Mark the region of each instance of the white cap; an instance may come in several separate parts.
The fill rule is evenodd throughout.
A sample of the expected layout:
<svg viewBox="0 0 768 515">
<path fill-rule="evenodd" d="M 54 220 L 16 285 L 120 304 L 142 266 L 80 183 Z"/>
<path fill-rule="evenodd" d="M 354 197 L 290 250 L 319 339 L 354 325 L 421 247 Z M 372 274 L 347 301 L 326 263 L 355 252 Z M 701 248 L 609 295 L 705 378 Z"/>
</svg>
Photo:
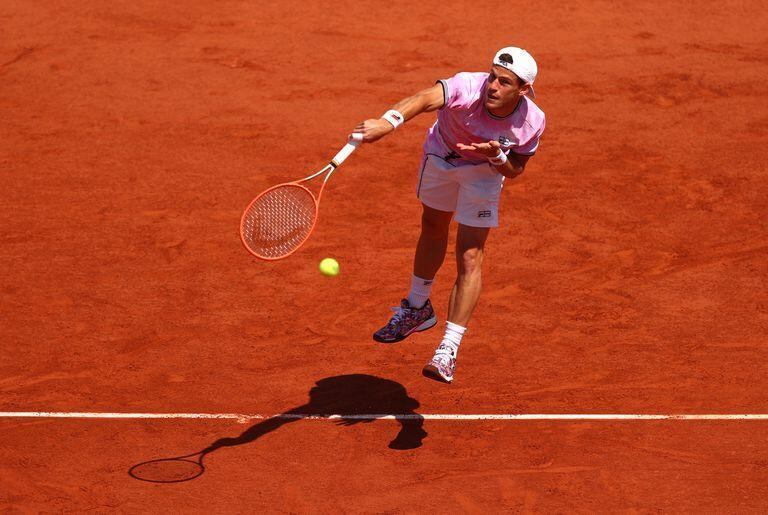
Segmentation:
<svg viewBox="0 0 768 515">
<path fill-rule="evenodd" d="M 495 54 L 492 64 L 500 66 L 512 72 L 526 83 L 531 85 L 529 96 L 535 97 L 532 85 L 536 78 L 538 70 L 536 62 L 533 58 L 526 50 L 516 47 L 504 47 Z"/>
</svg>

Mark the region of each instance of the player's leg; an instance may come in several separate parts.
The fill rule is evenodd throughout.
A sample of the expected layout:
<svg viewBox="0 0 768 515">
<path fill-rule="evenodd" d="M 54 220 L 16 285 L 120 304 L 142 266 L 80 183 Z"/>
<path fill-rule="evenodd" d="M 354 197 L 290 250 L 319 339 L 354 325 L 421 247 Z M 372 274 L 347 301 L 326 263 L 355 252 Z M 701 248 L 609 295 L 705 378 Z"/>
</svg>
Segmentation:
<svg viewBox="0 0 768 515">
<path fill-rule="evenodd" d="M 457 278 L 450 296 L 448 315 L 448 321 L 459 326 L 466 327 L 479 298 L 482 284 L 481 272 L 484 248 L 490 229 L 486 227 L 471 227 L 459 223 L 456 245 L 457 271 Z"/>
<path fill-rule="evenodd" d="M 475 227 L 459 224 L 456 245 L 457 271 L 457 278 L 450 296 L 448 316 L 444 335 L 431 361 L 424 367 L 423 372 L 426 376 L 448 382 L 452 381 L 455 370 L 457 353 L 467 325 L 479 298 L 482 284 L 481 271 L 482 267 L 484 246 L 490 231 L 490 227 Z"/>
<path fill-rule="evenodd" d="M 445 258 L 450 224 L 458 195 L 459 186 L 455 179 L 455 174 L 440 161 L 434 162 L 429 156 L 425 156 L 420 171 L 417 194 L 423 205 L 422 225 L 414 260 L 410 291 L 407 299 L 403 299 L 386 325 L 373 334 L 374 340 L 386 343 L 392 343 L 402 340 L 412 333 L 432 328 L 437 321 L 429 296 L 434 278 Z"/>
<path fill-rule="evenodd" d="M 450 224 L 453 212 L 441 211 L 422 204 L 423 211 L 421 222 L 421 230 L 416 249 L 413 269 L 414 275 L 432 280 L 444 261 L 447 248 Z"/>
<path fill-rule="evenodd" d="M 462 167 L 460 188 L 455 215 L 458 225 L 456 246 L 457 268 L 457 278 L 450 297 L 447 321 L 444 335 L 432 359 L 424 368 L 423 372 L 426 376 L 447 382 L 452 382 L 455 370 L 457 352 L 470 318 L 479 298 L 482 284 L 481 272 L 485 245 L 491 228 L 498 226 L 498 209 L 503 177 L 487 165 Z"/>
<path fill-rule="evenodd" d="M 429 298 L 432 283 L 436 274 L 444 261 L 447 249 L 450 224 L 454 213 L 438 210 L 422 204 L 423 209 L 421 225 L 421 231 L 418 241 L 414 258 L 412 284 L 408 299 L 410 306 L 418 308 L 422 307 Z"/>
<path fill-rule="evenodd" d="M 393 343 L 401 340 L 414 332 L 422 331 L 432 327 L 438 322 L 429 298 L 431 288 L 435 275 L 442 264 L 446 255 L 449 228 L 453 213 L 439 210 L 423 205 L 422 226 L 414 259 L 414 271 L 411 281 L 411 288 L 407 299 L 403 299 L 388 323 L 373 335 L 374 340 L 385 343 Z"/>
</svg>

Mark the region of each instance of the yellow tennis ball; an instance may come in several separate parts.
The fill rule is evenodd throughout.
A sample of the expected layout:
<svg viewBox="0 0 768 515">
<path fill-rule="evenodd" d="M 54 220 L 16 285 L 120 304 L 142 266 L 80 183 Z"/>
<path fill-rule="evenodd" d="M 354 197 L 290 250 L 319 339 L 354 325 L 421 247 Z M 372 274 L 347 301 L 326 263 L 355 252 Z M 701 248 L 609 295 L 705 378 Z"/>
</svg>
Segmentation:
<svg viewBox="0 0 768 515">
<path fill-rule="evenodd" d="M 319 269 L 322 274 L 326 276 L 335 276 L 339 274 L 339 264 L 335 259 L 331 258 L 326 258 L 321 261 L 319 265 Z"/>
</svg>

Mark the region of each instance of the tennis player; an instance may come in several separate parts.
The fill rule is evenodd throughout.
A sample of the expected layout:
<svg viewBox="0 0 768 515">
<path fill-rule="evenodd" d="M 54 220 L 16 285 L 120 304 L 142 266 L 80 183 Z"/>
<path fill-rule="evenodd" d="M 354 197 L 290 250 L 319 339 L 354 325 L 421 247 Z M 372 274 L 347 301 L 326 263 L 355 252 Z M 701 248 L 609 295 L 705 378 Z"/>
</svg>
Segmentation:
<svg viewBox="0 0 768 515">
<path fill-rule="evenodd" d="M 458 349 L 480 294 L 483 251 L 490 229 L 498 226 L 498 211 L 500 195 L 505 178 L 511 179 L 521 174 L 531 156 L 536 152 L 545 124 L 544 112 L 533 102 L 533 84 L 537 75 L 537 64 L 528 51 L 515 47 L 506 47 L 496 52 L 489 72 L 459 73 L 397 103 L 379 119 L 369 119 L 359 124 L 354 131 L 363 135 L 363 142 L 372 143 L 391 133 L 404 122 L 422 113 L 438 110 L 437 120 L 427 133 L 417 184 L 417 195 L 423 206 L 421 233 L 416 247 L 410 291 L 386 325 L 373 334 L 375 341 L 390 343 L 402 340 L 414 332 L 426 330 L 436 325 L 437 319 L 429 298 L 434 278 L 445 259 L 450 222 L 454 217 L 458 224 L 456 243 L 457 277 L 450 297 L 445 333 L 432 358 L 422 370 L 425 376 L 450 383 L 454 376 Z"/>
</svg>

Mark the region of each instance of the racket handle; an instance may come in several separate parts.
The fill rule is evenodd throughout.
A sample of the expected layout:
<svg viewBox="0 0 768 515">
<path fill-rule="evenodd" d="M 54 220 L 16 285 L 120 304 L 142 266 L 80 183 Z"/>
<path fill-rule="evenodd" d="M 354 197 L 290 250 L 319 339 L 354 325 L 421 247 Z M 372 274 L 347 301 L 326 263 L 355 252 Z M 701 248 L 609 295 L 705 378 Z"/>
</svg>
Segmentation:
<svg viewBox="0 0 768 515">
<path fill-rule="evenodd" d="M 363 135 L 359 133 L 352 133 L 349 138 L 348 142 L 336 155 L 331 161 L 331 165 L 335 168 L 341 165 L 354 151 L 362 142 Z"/>
</svg>

